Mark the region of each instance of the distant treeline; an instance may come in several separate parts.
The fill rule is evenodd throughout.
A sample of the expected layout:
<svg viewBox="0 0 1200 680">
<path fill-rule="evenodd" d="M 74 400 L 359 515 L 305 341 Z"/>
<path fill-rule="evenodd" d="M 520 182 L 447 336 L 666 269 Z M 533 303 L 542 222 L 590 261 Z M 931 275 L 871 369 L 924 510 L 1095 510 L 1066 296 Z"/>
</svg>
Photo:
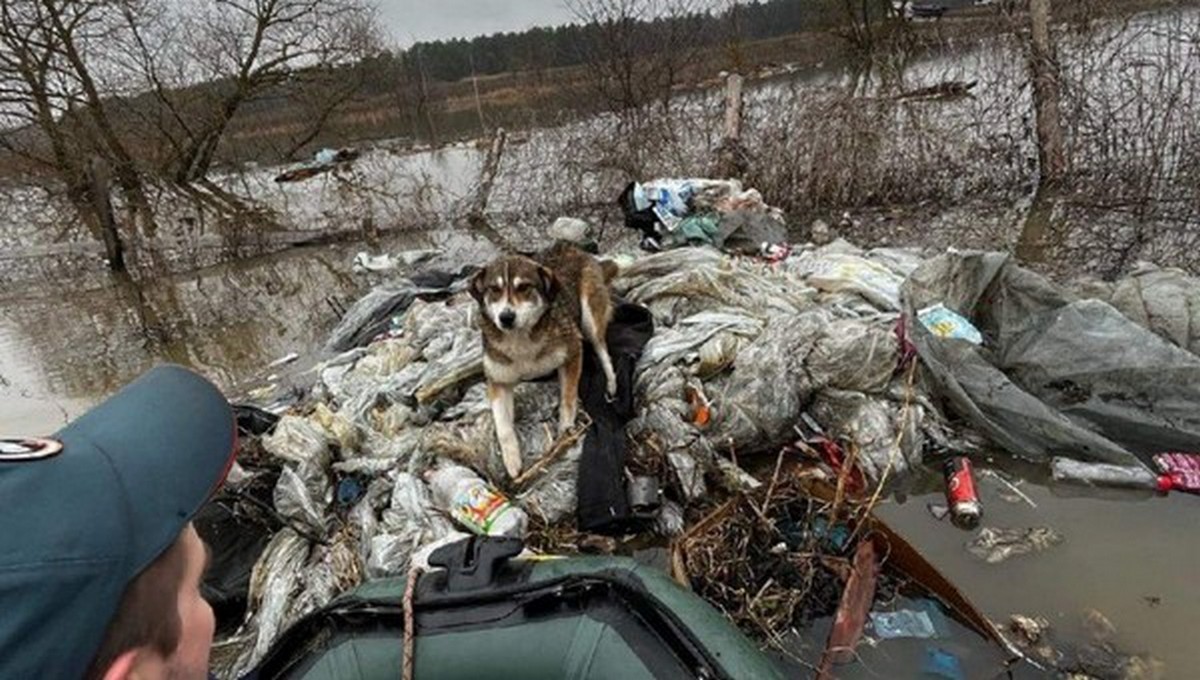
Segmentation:
<svg viewBox="0 0 1200 680">
<path fill-rule="evenodd" d="M 533 28 L 522 32 L 496 34 L 468 39 L 456 39 L 417 43 L 404 51 L 383 53 L 377 57 L 379 68 L 421 68 L 428 79 L 451 82 L 475 75 L 479 76 L 544 68 L 575 66 L 586 62 L 589 47 L 604 39 L 604 28 L 595 24 L 571 24 L 566 26 Z M 719 12 L 679 14 L 648 20 L 625 19 L 646 32 L 645 49 L 653 51 L 655 43 L 653 36 L 686 26 L 699 44 L 722 44 L 732 39 L 755 40 L 786 35 L 806 30 L 821 30 L 844 24 L 847 18 L 845 0 L 768 0 L 735 5 Z"/>
</svg>

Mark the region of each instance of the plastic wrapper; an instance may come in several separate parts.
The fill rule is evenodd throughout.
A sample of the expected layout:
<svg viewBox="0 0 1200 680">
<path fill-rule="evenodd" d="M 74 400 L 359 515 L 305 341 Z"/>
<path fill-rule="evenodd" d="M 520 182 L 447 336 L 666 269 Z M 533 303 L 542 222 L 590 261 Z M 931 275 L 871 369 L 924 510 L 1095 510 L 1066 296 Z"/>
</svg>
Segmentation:
<svg viewBox="0 0 1200 680">
<path fill-rule="evenodd" d="M 939 338 L 963 340 L 979 346 L 983 343 L 983 338 L 977 329 L 967 320 L 957 313 L 940 304 L 918 310 L 918 318 L 922 324 L 930 333 Z"/>
</svg>

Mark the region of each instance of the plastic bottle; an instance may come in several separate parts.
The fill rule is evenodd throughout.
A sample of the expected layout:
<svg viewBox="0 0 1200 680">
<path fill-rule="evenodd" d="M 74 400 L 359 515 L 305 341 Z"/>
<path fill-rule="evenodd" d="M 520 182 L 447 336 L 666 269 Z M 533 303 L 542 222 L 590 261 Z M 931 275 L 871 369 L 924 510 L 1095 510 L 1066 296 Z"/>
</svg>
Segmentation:
<svg viewBox="0 0 1200 680">
<path fill-rule="evenodd" d="M 1165 491 L 1171 489 L 1170 478 L 1156 473 L 1145 467 L 1083 462 L 1067 458 L 1056 457 L 1051 460 L 1052 478 L 1057 482 L 1071 482 L 1103 487 L 1146 489 Z"/>
<path fill-rule="evenodd" d="M 512 504 L 507 497 L 497 491 L 470 469 L 462 466 L 449 464 L 440 466 L 431 472 L 428 479 L 431 488 L 434 504 L 458 522 L 477 534 L 496 536 L 523 537 L 528 519 L 524 511 Z"/>
</svg>

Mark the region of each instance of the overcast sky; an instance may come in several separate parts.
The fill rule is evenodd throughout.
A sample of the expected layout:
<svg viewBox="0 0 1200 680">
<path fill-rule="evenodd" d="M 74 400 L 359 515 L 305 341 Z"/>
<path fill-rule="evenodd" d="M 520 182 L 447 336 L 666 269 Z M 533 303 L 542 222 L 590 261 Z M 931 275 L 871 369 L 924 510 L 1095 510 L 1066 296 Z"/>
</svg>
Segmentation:
<svg viewBox="0 0 1200 680">
<path fill-rule="evenodd" d="M 572 17 L 563 0 L 377 0 L 382 23 L 393 39 L 404 47 L 417 40 L 429 40 L 458 37 L 472 37 L 477 35 L 520 30 L 539 25 L 556 25 L 570 22 Z"/>
</svg>

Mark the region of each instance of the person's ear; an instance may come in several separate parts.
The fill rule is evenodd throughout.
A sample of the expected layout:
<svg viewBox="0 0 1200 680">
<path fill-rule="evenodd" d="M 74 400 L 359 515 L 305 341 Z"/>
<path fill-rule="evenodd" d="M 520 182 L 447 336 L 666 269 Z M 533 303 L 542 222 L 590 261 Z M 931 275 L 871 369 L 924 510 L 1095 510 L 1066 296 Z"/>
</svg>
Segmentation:
<svg viewBox="0 0 1200 680">
<path fill-rule="evenodd" d="M 139 651 L 138 649 L 132 649 L 124 652 L 115 659 L 102 676 L 102 680 L 130 680 L 135 677 L 134 672 L 137 666 Z"/>
<path fill-rule="evenodd" d="M 548 303 L 553 301 L 559 290 L 560 286 L 559 280 L 551 270 L 543 266 L 538 266 L 539 286 L 542 294 L 544 298 Z"/>
</svg>

